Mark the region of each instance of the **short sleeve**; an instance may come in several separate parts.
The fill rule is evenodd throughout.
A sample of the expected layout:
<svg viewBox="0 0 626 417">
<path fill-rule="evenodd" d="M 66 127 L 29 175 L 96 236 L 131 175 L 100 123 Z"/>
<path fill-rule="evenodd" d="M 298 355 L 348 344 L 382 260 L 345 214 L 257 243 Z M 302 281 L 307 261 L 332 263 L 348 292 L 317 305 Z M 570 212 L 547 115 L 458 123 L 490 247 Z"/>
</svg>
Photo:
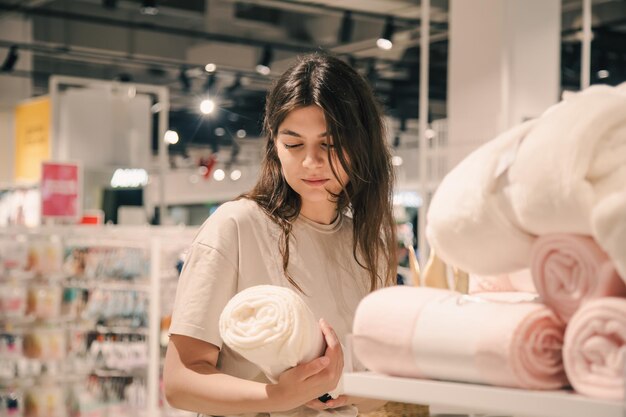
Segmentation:
<svg viewBox="0 0 626 417">
<path fill-rule="evenodd" d="M 208 219 L 209 224 L 203 227 L 191 247 L 180 276 L 177 288 L 173 314 L 169 333 L 187 336 L 208 342 L 221 348 L 222 342 L 219 332 L 219 317 L 225 305 L 235 295 L 237 290 L 238 270 L 233 258 L 237 258 L 238 247 L 236 226 L 231 218 L 220 222 L 219 215 L 212 219 Z"/>
</svg>

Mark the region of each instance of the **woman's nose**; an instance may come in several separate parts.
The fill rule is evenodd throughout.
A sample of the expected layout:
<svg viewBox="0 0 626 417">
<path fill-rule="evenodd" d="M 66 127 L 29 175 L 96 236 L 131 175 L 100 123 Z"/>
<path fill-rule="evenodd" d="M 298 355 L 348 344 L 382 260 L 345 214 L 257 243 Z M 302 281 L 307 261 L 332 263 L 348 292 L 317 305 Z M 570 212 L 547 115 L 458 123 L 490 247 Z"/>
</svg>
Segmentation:
<svg viewBox="0 0 626 417">
<path fill-rule="evenodd" d="M 319 167 L 323 165 L 327 157 L 327 153 L 323 150 L 312 149 L 307 152 L 303 161 L 303 166 L 309 168 Z"/>
</svg>

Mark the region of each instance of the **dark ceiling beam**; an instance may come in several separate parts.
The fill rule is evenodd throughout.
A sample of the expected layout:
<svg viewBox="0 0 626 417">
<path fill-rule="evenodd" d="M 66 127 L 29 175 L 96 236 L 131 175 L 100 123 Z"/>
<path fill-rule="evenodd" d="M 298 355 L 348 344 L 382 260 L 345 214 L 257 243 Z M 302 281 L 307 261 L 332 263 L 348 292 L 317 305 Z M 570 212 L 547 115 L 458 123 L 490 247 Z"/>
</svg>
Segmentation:
<svg viewBox="0 0 626 417">
<path fill-rule="evenodd" d="M 253 0 L 238 0 L 239 3 L 244 3 L 266 7 L 270 7 L 274 4 L 284 4 L 293 7 L 303 7 L 310 8 L 312 12 L 316 12 L 320 13 L 327 12 L 333 12 L 340 15 L 346 12 L 350 12 L 354 18 L 360 16 L 378 20 L 384 20 L 391 16 L 395 23 L 401 23 L 409 25 L 419 25 L 420 18 L 405 17 L 398 15 L 394 15 L 387 13 L 381 13 L 371 12 L 343 7 L 329 5 L 324 3 L 313 1 L 303 1 L 283 0 L 270 0 L 266 3 Z M 431 20 L 430 25 L 436 28 L 447 28 L 447 22 L 439 22 Z"/>
<path fill-rule="evenodd" d="M 9 5 L 0 3 L 0 11 L 8 12 L 19 13 L 29 16 L 38 16 L 55 19 L 68 20 L 101 25 L 118 27 L 133 30 L 140 30 L 166 34 L 189 38 L 251 46 L 254 47 L 264 47 L 269 45 L 273 48 L 298 53 L 314 52 L 320 49 L 316 46 L 263 40 L 201 31 L 154 24 L 149 22 L 132 21 L 107 17 L 83 14 L 40 7 L 34 8 L 25 7 L 19 4 Z"/>
</svg>

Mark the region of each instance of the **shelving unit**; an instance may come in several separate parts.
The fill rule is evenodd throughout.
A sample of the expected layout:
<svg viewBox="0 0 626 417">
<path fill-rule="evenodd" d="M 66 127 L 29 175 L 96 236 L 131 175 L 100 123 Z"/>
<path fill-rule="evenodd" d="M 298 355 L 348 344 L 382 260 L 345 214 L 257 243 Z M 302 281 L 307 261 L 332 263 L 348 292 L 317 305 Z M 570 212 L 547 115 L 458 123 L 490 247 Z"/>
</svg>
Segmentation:
<svg viewBox="0 0 626 417">
<path fill-rule="evenodd" d="M 121 402 L 107 398 L 94 404 L 103 413 L 110 415 L 134 414 L 148 416 L 170 416 L 169 409 L 162 408 L 160 386 L 161 353 L 160 340 L 162 315 L 161 282 L 177 282 L 177 260 L 192 241 L 195 230 L 180 228 L 76 227 L 66 226 L 34 229 L 10 228 L 0 231 L 5 242 L 16 236 L 26 242 L 47 239 L 52 235 L 62 243 L 63 270 L 56 269 L 53 273 L 20 273 L 0 271 L 0 283 L 19 286 L 22 305 L 26 302 L 26 290 L 32 286 L 53 286 L 59 289 L 53 304 L 65 303 L 66 289 L 74 289 L 82 295 L 78 298 L 89 301 L 80 308 L 80 313 L 64 313 L 58 311 L 49 317 L 41 318 L 22 312 L 18 315 L 6 316 L 4 311 L 12 300 L 0 300 L 0 335 L 5 338 L 19 336 L 19 352 L 15 358 L 0 357 L 0 365 L 4 366 L 4 372 L 14 376 L 0 379 L 0 398 L 16 394 L 21 408 L 16 410 L 21 416 L 26 393 L 31 396 L 49 395 L 35 391 L 43 383 L 54 396 L 58 408 L 53 416 L 63 417 L 63 398 L 75 394 L 74 387 L 86 387 L 95 380 L 109 382 L 120 391 Z M 144 345 L 145 358 L 136 363 L 136 367 L 96 361 L 96 356 L 104 354 L 104 349 L 98 353 L 89 352 L 89 345 L 95 343 L 95 338 L 106 343 L 138 343 Z M 58 358 L 25 357 L 21 344 L 25 334 L 33 331 L 38 326 L 57 331 L 62 342 Z M 81 359 L 91 359 L 82 365 L 89 366 L 77 375 L 78 368 L 68 367 L 71 361 L 67 355 L 73 335 L 72 330 L 79 331 L 82 336 L 80 344 L 87 346 L 87 352 L 80 353 Z M 52 374 L 35 370 L 26 375 L 15 366 L 24 361 L 56 370 Z M 91 311 L 89 305 L 97 291 L 124 295 L 113 302 L 107 297 Z M 66 269 L 77 267 L 70 257 L 79 256 L 84 265 L 72 273 Z M 94 262 L 85 262 L 83 255 L 87 249 L 94 250 Z M 0 246 L 0 262 L 5 254 Z M 112 346 L 108 351 L 113 356 Z"/>
<path fill-rule="evenodd" d="M 501 416 L 528 417 L 626 417 L 626 404 L 618 401 L 611 401 L 587 397 L 568 391 L 534 391 L 454 382 L 425 380 L 387 376 L 369 372 L 345 373 L 343 379 L 345 393 L 349 395 L 401 402 L 451 407 L 464 410 L 468 413 L 486 413 Z"/>
</svg>

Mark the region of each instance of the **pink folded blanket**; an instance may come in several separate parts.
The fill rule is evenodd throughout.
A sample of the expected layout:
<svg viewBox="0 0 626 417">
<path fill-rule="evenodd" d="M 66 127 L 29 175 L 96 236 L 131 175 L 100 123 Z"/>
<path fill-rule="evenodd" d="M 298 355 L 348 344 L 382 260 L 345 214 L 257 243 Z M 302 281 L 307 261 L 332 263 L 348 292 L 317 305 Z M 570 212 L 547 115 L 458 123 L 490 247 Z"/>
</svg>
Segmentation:
<svg viewBox="0 0 626 417">
<path fill-rule="evenodd" d="M 499 294 L 497 300 L 490 301 L 478 296 L 465 296 L 451 291 L 433 288 L 391 287 L 373 292 L 363 299 L 357 308 L 353 330 L 353 343 L 355 356 L 370 370 L 388 375 L 461 381 L 533 389 L 556 389 L 567 384 L 560 355 L 565 324 L 544 305 L 536 302 L 520 301 L 519 294 L 513 293 L 509 300 L 506 293 Z"/>
<path fill-rule="evenodd" d="M 594 397 L 610 399 L 624 399 L 624 375 L 626 351 L 626 299 L 620 298 L 608 297 L 590 301 L 580 308 L 572 318 L 567 327 L 563 352 L 563 358 L 566 372 L 573 387 L 582 394 Z"/>
<path fill-rule="evenodd" d="M 544 235 L 536 240 L 531 251 L 531 270 L 535 287 L 545 303 L 555 311 L 563 320 L 568 321 L 584 301 L 595 298 L 609 296 L 626 296 L 626 284 L 621 280 L 608 256 L 596 243 L 592 238 L 580 235 L 558 234 Z"/>
</svg>

